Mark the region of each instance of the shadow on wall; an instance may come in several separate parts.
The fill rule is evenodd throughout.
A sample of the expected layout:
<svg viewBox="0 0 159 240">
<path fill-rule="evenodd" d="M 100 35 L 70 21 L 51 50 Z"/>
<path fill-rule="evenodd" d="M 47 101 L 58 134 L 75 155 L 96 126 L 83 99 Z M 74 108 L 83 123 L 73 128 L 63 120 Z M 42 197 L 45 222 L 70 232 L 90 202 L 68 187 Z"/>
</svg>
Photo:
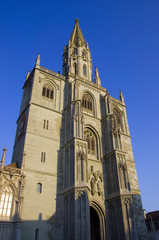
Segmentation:
<svg viewBox="0 0 159 240">
<path fill-rule="evenodd" d="M 31 239 L 36 240 L 42 240 L 46 239 L 46 235 L 48 240 L 52 240 L 54 239 L 55 229 L 54 231 L 55 221 L 55 215 L 54 215 L 50 218 L 47 220 L 43 220 L 42 217 L 42 213 L 39 213 L 39 220 L 34 221 L 32 220 L 25 221 L 21 222 L 20 221 L 16 222 L 14 222 L 0 221 L 0 239 L 3 240 L 27 240 Z"/>
</svg>

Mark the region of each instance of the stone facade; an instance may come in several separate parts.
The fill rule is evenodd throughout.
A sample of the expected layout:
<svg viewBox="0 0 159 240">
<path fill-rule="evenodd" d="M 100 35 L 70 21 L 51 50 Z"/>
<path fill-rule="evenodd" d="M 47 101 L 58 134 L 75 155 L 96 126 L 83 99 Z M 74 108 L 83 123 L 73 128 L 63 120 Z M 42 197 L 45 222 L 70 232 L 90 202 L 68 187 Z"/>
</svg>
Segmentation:
<svg viewBox="0 0 159 240">
<path fill-rule="evenodd" d="M 38 55 L 34 69 L 26 75 L 20 113 L 17 122 L 17 129 L 12 161 L 22 170 L 25 180 L 21 213 L 19 219 L 22 223 L 20 239 L 25 240 L 31 239 L 40 240 L 62 239 L 69 240 L 103 240 L 107 239 L 114 240 L 118 239 L 125 240 L 146 240 L 147 236 L 134 160 L 133 155 L 124 99 L 121 92 L 119 100 L 110 96 L 108 91 L 102 87 L 98 71 L 96 67 L 94 83 L 92 79 L 92 61 L 89 46 L 85 41 L 79 25 L 78 19 L 76 19 L 74 28 L 68 44 L 64 49 L 63 58 L 63 75 L 59 74 L 40 66 L 40 53 Z M 23 164 L 24 152 L 26 153 L 25 160 L 25 165 Z"/>
</svg>

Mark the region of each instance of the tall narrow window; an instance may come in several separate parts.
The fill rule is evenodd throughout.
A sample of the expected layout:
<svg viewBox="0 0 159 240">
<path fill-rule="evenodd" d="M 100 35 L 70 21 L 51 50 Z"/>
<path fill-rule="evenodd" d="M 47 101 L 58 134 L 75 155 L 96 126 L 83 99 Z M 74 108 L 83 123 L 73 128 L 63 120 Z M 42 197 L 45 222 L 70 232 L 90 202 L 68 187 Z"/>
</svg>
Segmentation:
<svg viewBox="0 0 159 240">
<path fill-rule="evenodd" d="M 84 131 L 84 137 L 87 142 L 88 150 L 88 154 L 95 155 L 97 152 L 96 139 L 94 134 L 90 129 L 86 128 Z"/>
<path fill-rule="evenodd" d="M 84 63 L 83 68 L 83 73 L 86 77 L 87 72 L 86 69 L 86 65 Z"/>
<path fill-rule="evenodd" d="M 123 131 L 123 127 L 121 118 L 121 114 L 119 110 L 116 108 L 114 108 L 113 111 L 114 115 L 115 113 L 116 118 L 117 126 L 121 128 L 122 132 Z"/>
<path fill-rule="evenodd" d="M 48 131 L 49 125 L 49 121 L 45 119 L 44 120 L 43 125 L 43 129 L 47 129 Z"/>
<path fill-rule="evenodd" d="M 49 121 L 47 119 L 46 129 L 48 130 L 49 125 Z"/>
<path fill-rule="evenodd" d="M 37 183 L 37 191 L 38 193 L 42 193 L 42 184 L 41 183 Z"/>
<path fill-rule="evenodd" d="M 44 122 L 43 126 L 44 130 L 46 126 L 46 120 L 44 118 Z"/>
<path fill-rule="evenodd" d="M 77 65 L 78 64 L 74 63 L 74 73 L 77 74 Z"/>
<path fill-rule="evenodd" d="M 41 155 L 41 162 L 45 162 L 46 158 L 46 152 L 42 152 Z"/>
<path fill-rule="evenodd" d="M 49 99 L 53 100 L 54 94 L 54 90 L 52 84 L 48 83 L 44 85 L 42 91 L 42 96 Z"/>
<path fill-rule="evenodd" d="M 11 188 L 12 187 L 7 186 L 9 187 L 6 187 L 2 193 L 0 201 L 0 216 L 5 217 L 10 217 L 11 213 L 12 204 L 13 198 L 13 192 Z"/>
</svg>

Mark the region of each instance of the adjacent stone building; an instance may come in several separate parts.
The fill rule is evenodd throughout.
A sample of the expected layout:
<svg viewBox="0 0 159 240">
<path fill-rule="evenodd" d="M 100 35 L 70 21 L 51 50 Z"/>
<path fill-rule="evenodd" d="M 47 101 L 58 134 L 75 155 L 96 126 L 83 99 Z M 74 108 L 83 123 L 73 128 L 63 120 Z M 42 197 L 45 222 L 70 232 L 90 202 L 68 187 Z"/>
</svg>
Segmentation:
<svg viewBox="0 0 159 240">
<path fill-rule="evenodd" d="M 1 203 L 0 207 L 1 221 L 0 227 L 9 220 L 8 224 L 14 224 L 14 219 L 16 215 L 16 239 L 26 240 L 30 239 L 41 240 L 117 240 L 146 240 L 147 236 L 140 194 L 133 155 L 124 99 L 121 92 L 119 100 L 110 96 L 108 91 L 102 87 L 97 67 L 95 71 L 95 79 L 92 81 L 92 61 L 89 46 L 85 40 L 80 28 L 78 19 L 76 19 L 74 28 L 68 43 L 64 48 L 63 59 L 63 75 L 59 74 L 40 66 L 40 53 L 38 55 L 34 69 L 27 74 L 23 90 L 23 94 L 20 112 L 17 122 L 17 129 L 13 154 L 12 164 L 5 167 L 1 163 L 0 178 Z M 11 210 L 8 215 L 4 214 L 4 205 L 9 206 L 7 198 L 3 201 L 3 193 L 8 191 L 12 194 Z M 14 167 L 14 174 L 10 173 Z M 16 180 L 13 179 L 16 174 Z"/>
</svg>

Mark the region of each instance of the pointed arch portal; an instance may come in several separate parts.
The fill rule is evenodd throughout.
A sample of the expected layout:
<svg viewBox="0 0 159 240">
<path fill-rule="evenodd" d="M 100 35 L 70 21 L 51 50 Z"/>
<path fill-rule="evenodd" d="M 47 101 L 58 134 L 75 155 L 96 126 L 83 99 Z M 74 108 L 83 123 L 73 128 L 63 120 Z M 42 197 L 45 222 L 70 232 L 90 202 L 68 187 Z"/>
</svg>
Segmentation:
<svg viewBox="0 0 159 240">
<path fill-rule="evenodd" d="M 102 211 L 99 207 L 94 205 L 95 204 L 91 204 L 90 209 L 90 222 L 91 236 L 91 240 L 104 240 L 106 239 L 105 228 L 105 219 L 104 215 Z"/>
</svg>

